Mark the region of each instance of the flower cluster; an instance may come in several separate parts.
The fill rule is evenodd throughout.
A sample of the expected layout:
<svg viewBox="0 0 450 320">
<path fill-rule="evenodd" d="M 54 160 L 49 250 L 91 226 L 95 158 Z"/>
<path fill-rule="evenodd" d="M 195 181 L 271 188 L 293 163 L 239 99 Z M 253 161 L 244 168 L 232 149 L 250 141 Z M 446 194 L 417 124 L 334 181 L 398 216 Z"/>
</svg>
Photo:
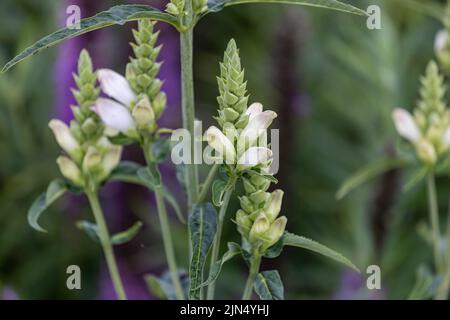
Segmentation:
<svg viewBox="0 0 450 320">
<path fill-rule="evenodd" d="M 427 67 L 425 76 L 421 79 L 422 87 L 420 91 L 421 98 L 416 109 L 414 111 L 414 115 L 403 109 L 396 109 L 393 113 L 393 118 L 395 126 L 399 134 L 413 144 L 416 149 L 418 158 L 424 163 L 428 165 L 434 165 L 444 153 L 448 151 L 450 147 L 450 111 L 444 102 L 445 88 L 443 84 L 443 78 L 439 73 L 436 63 L 430 62 Z"/>
<path fill-rule="evenodd" d="M 161 91 L 162 81 L 156 77 L 162 64 L 156 61 L 162 46 L 155 46 L 158 38 L 158 32 L 154 32 L 154 21 L 141 20 L 138 29 L 133 31 L 136 44 L 131 44 L 135 55 L 127 66 L 126 71 L 126 78 L 110 69 L 102 69 L 98 71 L 98 78 L 102 91 L 112 99 L 100 98 L 95 102 L 94 110 L 108 127 L 138 141 L 143 137 L 151 137 L 157 129 L 157 121 L 166 107 L 167 99 L 165 93 Z"/>
<path fill-rule="evenodd" d="M 69 180 L 76 185 L 82 187 L 88 187 L 92 182 L 95 186 L 105 180 L 120 161 L 122 147 L 111 144 L 106 136 L 107 130 L 98 117 L 92 110 L 92 106 L 97 99 L 100 91 L 96 86 L 97 78 L 93 70 L 91 60 L 87 51 L 83 50 L 80 55 L 78 65 L 78 75 L 74 75 L 78 90 L 72 90 L 79 106 L 71 106 L 75 119 L 71 121 L 70 128 L 62 121 L 55 119 L 50 121 L 49 126 L 53 132 L 58 143 L 67 155 L 59 156 L 57 160 L 61 173 Z"/>
<path fill-rule="evenodd" d="M 254 103 L 247 108 L 246 84 L 236 43 L 231 39 L 224 56 L 224 61 L 220 64 L 221 75 L 218 79 L 220 95 L 218 99 L 220 108 L 217 120 L 222 129 L 212 126 L 206 131 L 205 136 L 208 143 L 215 151 L 219 160 L 224 161 L 231 172 L 239 174 L 245 188 L 245 195 L 239 198 L 242 209 L 237 211 L 235 220 L 238 226 L 238 230 L 247 242 L 251 244 L 253 249 L 258 250 L 260 254 L 278 241 L 284 232 L 287 221 L 286 217 L 278 217 L 281 207 L 283 191 L 277 190 L 271 193 L 267 192 L 274 177 L 268 174 L 272 159 L 272 154 L 267 141 L 267 130 L 277 115 L 274 111 L 264 111 L 261 103 Z"/>
</svg>

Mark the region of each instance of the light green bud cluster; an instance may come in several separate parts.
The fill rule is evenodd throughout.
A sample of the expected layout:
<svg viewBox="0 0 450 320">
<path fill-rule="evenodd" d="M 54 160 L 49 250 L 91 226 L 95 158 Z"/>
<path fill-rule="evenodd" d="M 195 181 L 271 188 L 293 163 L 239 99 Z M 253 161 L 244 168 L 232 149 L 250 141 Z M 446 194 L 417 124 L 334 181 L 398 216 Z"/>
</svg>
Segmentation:
<svg viewBox="0 0 450 320">
<path fill-rule="evenodd" d="M 193 10 L 195 14 L 200 14 L 206 11 L 207 11 L 208 7 L 207 6 L 208 0 L 193 0 Z"/>
<path fill-rule="evenodd" d="M 173 15 L 177 17 L 181 17 L 185 15 L 185 0 L 171 0 L 166 6 L 166 12 Z"/>
<path fill-rule="evenodd" d="M 239 51 L 237 48 L 236 43 L 233 39 L 229 42 L 225 52 L 223 61 L 220 65 L 220 77 L 217 78 L 220 95 L 217 99 L 219 104 L 219 115 L 216 119 L 221 127 L 227 130 L 244 129 L 248 122 L 248 116 L 245 112 L 248 106 L 248 98 L 246 87 L 247 83 L 244 79 L 245 73 L 241 66 L 241 63 L 239 55 Z"/>
<path fill-rule="evenodd" d="M 148 126 L 142 129 L 146 129 L 152 132 L 156 129 L 156 122 L 160 117 L 166 107 L 167 101 L 166 95 L 161 89 L 163 82 L 157 78 L 162 63 L 156 62 L 162 46 L 155 46 L 160 32 L 154 32 L 154 26 L 156 22 L 141 19 L 138 23 L 138 30 L 132 30 L 136 43 L 131 43 L 135 56 L 126 67 L 126 77 L 133 91 L 138 97 L 135 103 L 130 106 L 132 114 L 135 119 L 138 126 Z"/>
<path fill-rule="evenodd" d="M 437 158 L 449 148 L 443 138 L 450 124 L 450 112 L 445 103 L 444 98 L 446 90 L 443 77 L 439 74 L 438 65 L 434 62 L 430 62 L 427 67 L 425 75 L 421 79 L 420 99 L 418 105 L 414 112 L 414 118 L 423 138 L 418 142 L 418 151 L 419 157 L 425 160 L 430 155 L 428 143 L 432 146 Z"/>
<path fill-rule="evenodd" d="M 75 119 L 71 121 L 70 128 L 61 121 L 55 119 L 50 121 L 49 126 L 52 130 L 58 143 L 67 155 L 58 157 L 57 163 L 63 176 L 79 187 L 94 187 L 104 181 L 110 174 L 120 161 L 122 147 L 111 144 L 105 134 L 105 127 L 97 115 L 91 110 L 92 106 L 98 97 L 100 91 L 96 84 L 97 79 L 92 67 L 92 63 L 87 51 L 83 50 L 80 55 L 78 65 L 78 74 L 73 76 L 77 85 L 77 89 L 72 90 L 79 106 L 71 106 Z"/>
<path fill-rule="evenodd" d="M 74 79 L 78 89 L 72 89 L 72 92 L 77 102 L 78 106 L 71 106 L 75 120 L 71 121 L 70 128 L 72 133 L 78 141 L 85 141 L 96 140 L 103 135 L 104 125 L 97 115 L 92 111 L 92 107 L 99 96 L 100 89 L 97 85 L 97 78 L 93 68 L 91 59 L 87 50 L 83 49 L 80 54 L 78 62 L 78 74 L 74 74 Z"/>
</svg>

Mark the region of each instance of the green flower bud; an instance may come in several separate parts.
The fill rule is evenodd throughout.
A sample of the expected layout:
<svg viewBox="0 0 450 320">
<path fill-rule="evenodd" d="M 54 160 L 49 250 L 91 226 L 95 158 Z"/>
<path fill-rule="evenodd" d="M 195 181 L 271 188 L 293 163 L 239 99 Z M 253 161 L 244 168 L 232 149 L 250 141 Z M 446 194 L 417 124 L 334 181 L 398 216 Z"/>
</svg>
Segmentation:
<svg viewBox="0 0 450 320">
<path fill-rule="evenodd" d="M 148 96 L 144 96 L 134 107 L 132 111 L 132 115 L 138 128 L 141 129 L 149 129 L 154 127 L 155 123 L 155 115 L 153 110 L 147 97 Z"/>
<path fill-rule="evenodd" d="M 56 161 L 63 176 L 69 180 L 76 185 L 79 186 L 83 187 L 84 185 L 84 180 L 82 175 L 81 172 L 77 166 L 72 160 L 65 156 L 59 156 Z"/>
<path fill-rule="evenodd" d="M 424 162 L 425 164 L 432 165 L 436 163 L 437 157 L 435 149 L 433 145 L 428 141 L 424 139 L 422 139 L 417 143 L 416 148 L 417 154 L 420 160 Z"/>
<path fill-rule="evenodd" d="M 84 172 L 92 172 L 98 169 L 98 168 L 102 161 L 102 155 L 97 151 L 95 147 L 91 146 L 89 146 L 86 153 L 85 158 L 84 156 L 82 167 Z"/>
<path fill-rule="evenodd" d="M 263 250 L 269 248 L 279 241 L 282 236 L 283 236 L 286 226 L 287 222 L 287 218 L 283 216 L 275 220 L 270 227 L 267 233 L 266 234 L 266 239 L 267 239 L 265 244 Z"/>
<path fill-rule="evenodd" d="M 255 209 L 255 208 L 249 198 L 245 196 L 241 197 L 239 197 L 241 207 L 248 213 L 252 213 Z"/>
<path fill-rule="evenodd" d="M 259 190 L 255 192 L 251 194 L 250 193 L 249 199 L 250 197 L 251 201 L 257 205 L 263 204 L 270 196 L 270 194 L 263 191 L 263 190 Z"/>
<path fill-rule="evenodd" d="M 243 177 L 242 180 L 245 191 L 248 194 L 253 193 L 257 191 L 256 187 L 247 179 Z"/>
<path fill-rule="evenodd" d="M 244 211 L 240 209 L 240 210 L 237 211 L 236 216 L 236 222 L 245 232 L 246 234 L 251 229 L 252 225 L 252 221 L 249 217 Z"/>
<path fill-rule="evenodd" d="M 281 210 L 282 201 L 284 193 L 282 190 L 276 189 L 278 190 L 273 191 L 264 209 L 266 215 L 271 222 L 275 220 L 279 214 Z"/>
<path fill-rule="evenodd" d="M 260 213 L 258 217 L 254 222 L 249 234 L 249 237 L 251 242 L 255 242 L 264 239 L 265 233 L 269 230 L 270 226 L 270 223 L 266 216 L 262 213 Z"/>
</svg>

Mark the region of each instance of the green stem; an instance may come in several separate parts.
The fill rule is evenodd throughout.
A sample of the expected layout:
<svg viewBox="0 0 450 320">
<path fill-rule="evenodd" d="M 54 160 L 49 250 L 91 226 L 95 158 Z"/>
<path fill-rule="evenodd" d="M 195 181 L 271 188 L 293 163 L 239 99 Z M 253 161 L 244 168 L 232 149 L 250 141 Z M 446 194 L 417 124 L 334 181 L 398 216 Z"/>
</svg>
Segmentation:
<svg viewBox="0 0 450 320">
<path fill-rule="evenodd" d="M 261 257 L 262 256 L 258 255 L 252 259 L 250 266 L 249 274 L 243 294 L 242 299 L 243 300 L 250 300 L 252 295 L 253 289 L 254 278 L 255 278 L 259 271 L 261 261 Z"/>
<path fill-rule="evenodd" d="M 118 299 L 122 300 L 126 300 L 126 296 L 120 276 L 116 260 L 114 254 L 113 248 L 108 230 L 107 225 L 104 218 L 103 212 L 100 205 L 96 191 L 86 191 L 86 193 L 98 227 L 100 241 L 104 252 L 107 264 L 113 283 Z"/>
<path fill-rule="evenodd" d="M 441 300 L 445 300 L 448 298 L 450 287 L 450 202 L 449 200 L 448 215 L 447 219 L 446 240 L 446 246 L 447 250 L 446 252 L 444 265 L 445 271 L 445 276 L 443 280 L 443 282 L 436 296 L 437 299 Z"/>
<path fill-rule="evenodd" d="M 206 197 L 210 189 L 210 187 L 215 177 L 220 166 L 219 164 L 214 164 L 212 168 L 211 168 L 205 181 L 203 185 L 202 186 L 201 191 L 197 199 L 196 203 L 202 203 Z"/>
<path fill-rule="evenodd" d="M 216 262 L 218 260 L 220 248 L 221 238 L 222 234 L 223 224 L 226 213 L 230 200 L 233 191 L 233 187 L 225 193 L 223 203 L 220 209 L 219 214 L 217 225 L 217 231 L 214 240 L 211 254 L 210 269 L 211 270 L 213 266 Z M 215 291 L 215 281 L 208 286 L 207 295 L 207 300 L 213 300 Z"/>
<path fill-rule="evenodd" d="M 194 163 L 195 137 L 194 132 L 195 110 L 194 85 L 193 74 L 193 31 L 192 24 L 193 20 L 192 5 L 192 1 L 188 0 L 186 3 L 186 10 L 187 14 L 184 20 L 184 25 L 191 26 L 184 31 L 180 33 L 180 50 L 181 72 L 182 100 L 182 109 L 183 127 L 189 131 L 191 142 L 191 164 L 186 164 L 185 177 L 187 185 L 188 201 L 188 212 L 191 213 L 194 203 L 197 199 L 198 195 L 198 186 L 199 182 L 197 166 Z"/>
<path fill-rule="evenodd" d="M 165 253 L 170 273 L 171 278 L 174 288 L 175 294 L 178 300 L 184 300 L 184 295 L 183 291 L 178 274 L 177 264 L 174 252 L 172 239 L 169 221 L 167 212 L 164 200 L 164 193 L 162 185 L 162 181 L 160 185 L 154 186 L 154 190 L 158 212 Z M 148 165 L 153 162 L 153 156 L 151 147 L 151 143 L 145 141 L 142 146 L 144 153 L 146 161 Z"/>
<path fill-rule="evenodd" d="M 439 251 L 440 243 L 440 232 L 439 219 L 438 206 L 434 174 L 430 173 L 427 179 L 428 198 L 429 204 L 429 213 L 430 221 L 432 232 L 432 237 L 434 253 L 435 267 L 438 274 L 442 271 L 441 266 L 440 249 Z"/>
</svg>

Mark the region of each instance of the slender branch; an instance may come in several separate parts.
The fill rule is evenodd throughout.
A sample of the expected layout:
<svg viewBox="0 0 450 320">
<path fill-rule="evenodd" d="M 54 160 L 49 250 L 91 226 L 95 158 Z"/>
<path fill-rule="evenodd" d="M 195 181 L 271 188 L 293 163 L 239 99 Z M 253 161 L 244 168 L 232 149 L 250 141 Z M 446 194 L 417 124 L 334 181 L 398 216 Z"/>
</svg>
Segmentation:
<svg viewBox="0 0 450 320">
<path fill-rule="evenodd" d="M 445 300 L 448 298 L 450 287 L 450 202 L 449 200 L 448 215 L 447 219 L 446 240 L 446 248 L 447 248 L 445 256 L 444 266 L 445 270 L 444 272 L 445 274 L 442 285 L 439 287 L 438 292 L 436 296 L 436 299 L 441 300 Z"/>
<path fill-rule="evenodd" d="M 202 186 L 201 191 L 197 199 L 196 203 L 202 203 L 206 197 L 210 189 L 210 187 L 215 177 L 220 166 L 219 164 L 214 164 L 211 168 L 203 185 Z"/>
<path fill-rule="evenodd" d="M 232 193 L 234 188 L 231 188 L 225 193 L 223 203 L 220 209 L 219 214 L 217 225 L 217 229 L 213 244 L 211 255 L 210 267 L 210 271 L 218 259 L 219 255 L 221 239 L 224 219 L 230 200 Z M 213 300 L 215 291 L 215 281 L 208 286 L 207 295 L 207 300 Z"/>
<path fill-rule="evenodd" d="M 243 300 L 250 300 L 253 292 L 253 287 L 254 279 L 258 273 L 259 271 L 261 261 L 261 257 L 262 256 L 258 255 L 254 257 L 253 256 L 250 267 L 249 274 L 243 294 L 242 299 Z"/>
<path fill-rule="evenodd" d="M 118 299 L 122 300 L 126 300 L 126 296 L 120 276 L 116 260 L 114 254 L 113 247 L 111 242 L 109 233 L 99 201 L 98 196 L 96 191 L 86 191 L 87 196 L 97 224 L 99 232 L 99 236 L 106 260 L 107 264 L 111 277 Z"/>
<path fill-rule="evenodd" d="M 177 264 L 173 247 L 172 237 L 170 227 L 169 221 L 165 204 L 164 199 L 164 193 L 161 182 L 160 186 L 155 186 L 154 189 L 158 212 L 166 258 L 169 268 L 171 278 L 174 288 L 175 294 L 178 300 L 184 300 L 184 295 L 183 291 L 178 274 Z M 151 145 L 149 142 L 145 142 L 142 146 L 147 164 L 150 164 L 153 160 Z"/>
<path fill-rule="evenodd" d="M 198 185 L 199 183 L 197 166 L 194 165 L 195 136 L 194 132 L 195 110 L 194 85 L 193 78 L 193 28 L 191 27 L 180 33 L 181 87 L 182 85 L 182 107 L 183 127 L 189 131 L 191 142 L 191 163 L 186 165 L 185 176 L 187 185 L 188 201 L 188 212 L 191 214 L 194 202 L 195 202 L 198 196 Z M 184 25 L 191 26 L 193 21 L 192 2 L 193 1 L 189 0 L 186 3 L 186 10 L 187 14 L 185 17 Z"/>
</svg>

